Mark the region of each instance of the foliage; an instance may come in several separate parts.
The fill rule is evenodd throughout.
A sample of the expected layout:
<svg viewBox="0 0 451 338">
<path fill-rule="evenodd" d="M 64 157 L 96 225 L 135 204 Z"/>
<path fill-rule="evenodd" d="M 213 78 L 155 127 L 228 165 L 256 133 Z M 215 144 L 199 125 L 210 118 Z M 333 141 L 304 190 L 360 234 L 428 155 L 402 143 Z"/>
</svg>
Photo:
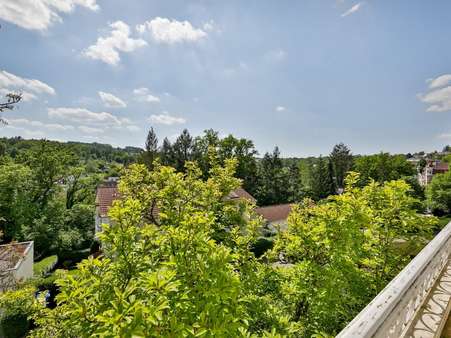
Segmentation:
<svg viewBox="0 0 451 338">
<path fill-rule="evenodd" d="M 416 174 L 415 168 L 407 161 L 404 155 L 392 155 L 382 152 L 378 154 L 358 157 L 355 161 L 355 171 L 359 173 L 362 186 L 368 183 L 372 179 L 380 183 L 387 181 L 400 179 L 406 176 L 411 176 Z"/>
<path fill-rule="evenodd" d="M 90 258 L 79 265 L 78 276 L 66 276 L 58 282 L 62 291 L 57 297 L 59 305 L 55 310 L 42 309 L 36 320 L 40 328 L 33 332 L 34 336 L 182 336 L 241 336 L 246 334 L 250 320 L 264 316 L 271 319 L 270 323 L 280 321 L 265 307 L 253 308 L 261 297 L 253 295 L 249 284 L 253 279 L 256 263 L 249 249 L 257 236 L 258 219 L 243 219 L 237 223 L 237 217 L 245 211 L 250 212 L 247 202 L 235 202 L 227 199 L 228 193 L 239 185 L 239 180 L 232 178 L 235 162 L 227 161 L 225 167 L 212 167 L 211 177 L 205 181 L 201 180 L 201 171 L 195 165 L 187 164 L 186 173 L 176 173 L 174 169 L 157 165 L 154 171 L 150 172 L 142 165 L 131 166 L 121 181 L 120 188 L 123 199 L 115 203 L 110 213 L 114 225 L 105 227 L 101 237 L 105 256 L 101 259 Z M 146 211 L 155 202 L 160 211 L 158 220 L 146 221 Z M 267 327 L 258 327 L 260 333 Z M 250 305 L 250 298 L 256 300 Z"/>
<path fill-rule="evenodd" d="M 350 171 L 353 165 L 353 158 L 352 154 L 350 150 L 347 146 L 341 143 L 335 145 L 330 155 L 330 161 L 332 168 L 331 168 L 333 173 L 335 186 L 338 188 L 344 188 L 344 180 L 346 176 L 348 171 Z"/>
<path fill-rule="evenodd" d="M 2 310 L 0 313 L 0 334 L 3 329 L 3 333 L 6 338 L 19 338 L 24 336 L 28 330 L 29 326 L 29 322 L 28 317 L 32 314 L 34 306 L 34 294 L 35 290 L 32 286 L 28 286 L 21 289 L 0 293 L 0 307 Z"/>
<path fill-rule="evenodd" d="M 333 170 L 331 160 L 327 161 L 320 156 L 317 162 L 310 167 L 310 173 L 311 177 L 310 181 L 311 183 L 310 192 L 310 196 L 315 200 L 319 200 L 325 198 L 330 195 L 336 193 L 335 185 L 333 177 Z"/>
<path fill-rule="evenodd" d="M 33 266 L 33 273 L 34 277 L 39 277 L 43 276 L 55 267 L 55 266 L 58 261 L 58 257 L 57 255 L 53 255 L 45 258 L 38 262 L 35 262 Z"/>
<path fill-rule="evenodd" d="M 346 191 L 341 195 L 332 196 L 323 202 L 317 204 L 310 200 L 306 200 L 292 211 L 288 221 L 288 230 L 280 235 L 272 252 L 273 259 L 279 259 L 280 255 L 294 267 L 283 269 L 281 274 L 284 278 L 280 301 L 284 305 L 292 320 L 296 321 L 302 326 L 302 336 L 309 336 L 320 331 L 330 334 L 335 334 L 369 302 L 403 266 L 409 258 L 400 255 L 391 243 L 400 238 L 411 240 L 422 238 L 424 234 L 432 229 L 436 219 L 418 215 L 412 207 L 414 200 L 408 193 L 409 187 L 404 181 L 393 181 L 382 184 L 372 182 L 364 188 L 357 188 L 358 175 L 352 173 L 347 179 Z"/>
<path fill-rule="evenodd" d="M 433 176 L 431 183 L 427 186 L 426 193 L 428 206 L 430 207 L 432 211 L 438 214 L 442 215 L 451 213 L 451 170 L 443 174 L 437 174 Z"/>
</svg>

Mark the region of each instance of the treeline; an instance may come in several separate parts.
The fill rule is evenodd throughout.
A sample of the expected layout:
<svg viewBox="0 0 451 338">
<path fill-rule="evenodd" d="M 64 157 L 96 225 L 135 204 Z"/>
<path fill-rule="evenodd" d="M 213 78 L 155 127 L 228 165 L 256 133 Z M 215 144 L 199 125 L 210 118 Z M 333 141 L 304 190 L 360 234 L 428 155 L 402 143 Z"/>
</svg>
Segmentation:
<svg viewBox="0 0 451 338">
<path fill-rule="evenodd" d="M 267 205 L 301 201 L 305 197 L 319 200 L 342 191 L 344 186 L 344 178 L 349 171 L 355 171 L 361 173 L 359 184 L 363 186 L 372 179 L 379 182 L 403 178 L 411 184 L 418 197 L 422 197 L 423 193 L 416 180 L 416 168 L 409 163 L 404 155 L 391 155 L 387 153 L 365 156 L 354 156 L 349 147 L 341 143 L 335 145 L 328 156 L 324 157 L 301 159 L 294 158 L 286 159 L 281 157 L 279 149 L 277 145 L 271 153 L 266 153 L 260 158 L 253 141 L 243 138 L 237 138 L 231 135 L 221 138 L 218 132 L 210 129 L 205 131 L 203 135 L 194 137 L 186 129 L 171 143 L 167 137 L 160 143 L 155 132 L 152 127 L 148 132 L 144 152 L 140 154 L 138 161 L 145 164 L 149 169 L 153 169 L 153 162 L 158 158 L 163 165 L 172 166 L 178 171 L 183 172 L 187 161 L 197 161 L 205 179 L 207 177 L 212 163 L 223 165 L 226 159 L 234 157 L 238 162 L 236 176 L 242 180 L 243 187 L 256 197 L 259 205 Z"/>
<path fill-rule="evenodd" d="M 135 162 L 138 156 L 142 152 L 141 148 L 134 147 L 116 148 L 108 144 L 75 142 L 69 141 L 70 142 L 46 141 L 50 144 L 57 145 L 63 149 L 76 155 L 81 160 L 86 162 L 98 160 L 108 162 L 116 162 L 125 165 Z M 42 140 L 28 140 L 24 139 L 20 137 L 8 138 L 0 138 L 0 156 L 5 155 L 15 158 L 20 152 L 34 147 L 39 144 Z"/>
</svg>

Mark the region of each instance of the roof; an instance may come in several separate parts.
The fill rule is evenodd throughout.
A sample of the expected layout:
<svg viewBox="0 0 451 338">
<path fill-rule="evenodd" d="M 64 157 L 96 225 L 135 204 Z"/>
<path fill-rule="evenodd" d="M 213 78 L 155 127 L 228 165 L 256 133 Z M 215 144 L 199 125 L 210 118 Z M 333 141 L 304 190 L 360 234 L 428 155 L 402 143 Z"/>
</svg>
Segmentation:
<svg viewBox="0 0 451 338">
<path fill-rule="evenodd" d="M 435 172 L 445 172 L 449 170 L 449 166 L 448 163 L 444 162 L 439 162 L 435 164 L 434 169 Z"/>
<path fill-rule="evenodd" d="M 11 269 L 15 268 L 17 264 L 28 252 L 33 245 L 33 240 L 28 242 L 12 243 L 0 245 L 0 270 L 4 270 Z"/>
<path fill-rule="evenodd" d="M 96 205 L 99 209 L 99 213 L 101 217 L 106 217 L 109 209 L 112 205 L 114 200 L 119 199 L 120 195 L 117 186 L 116 182 L 108 182 L 103 184 L 97 188 L 96 199 Z"/>
<path fill-rule="evenodd" d="M 249 193 L 244 189 L 240 187 L 230 192 L 229 196 L 232 200 L 233 199 L 239 198 L 248 200 L 248 201 L 252 203 L 256 203 L 256 199 Z"/>
<path fill-rule="evenodd" d="M 291 212 L 292 204 L 282 204 L 278 205 L 274 205 L 261 207 L 255 209 L 255 212 L 260 215 L 269 222 L 281 221 L 287 219 L 290 212 Z"/>
<path fill-rule="evenodd" d="M 99 217 L 107 217 L 109 208 L 111 207 L 114 201 L 120 198 L 120 194 L 118 190 L 116 181 L 108 181 L 103 183 L 97 188 L 96 199 L 96 206 L 98 207 Z M 239 188 L 232 191 L 229 195 L 231 199 L 246 199 L 253 203 L 256 202 L 255 198 L 242 188 Z M 159 213 L 158 207 L 154 207 L 152 211 L 153 217 L 157 218 Z"/>
</svg>

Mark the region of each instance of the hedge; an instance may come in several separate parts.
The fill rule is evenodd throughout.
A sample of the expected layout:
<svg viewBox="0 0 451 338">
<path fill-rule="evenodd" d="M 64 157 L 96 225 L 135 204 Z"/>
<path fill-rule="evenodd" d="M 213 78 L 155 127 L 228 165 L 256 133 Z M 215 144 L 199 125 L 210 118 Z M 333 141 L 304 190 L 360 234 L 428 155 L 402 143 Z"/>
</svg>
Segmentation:
<svg viewBox="0 0 451 338">
<path fill-rule="evenodd" d="M 38 262 L 34 263 L 33 268 L 34 276 L 37 277 L 41 277 L 43 276 L 53 269 L 56 265 L 58 261 L 58 256 L 54 255 L 45 258 Z"/>
</svg>

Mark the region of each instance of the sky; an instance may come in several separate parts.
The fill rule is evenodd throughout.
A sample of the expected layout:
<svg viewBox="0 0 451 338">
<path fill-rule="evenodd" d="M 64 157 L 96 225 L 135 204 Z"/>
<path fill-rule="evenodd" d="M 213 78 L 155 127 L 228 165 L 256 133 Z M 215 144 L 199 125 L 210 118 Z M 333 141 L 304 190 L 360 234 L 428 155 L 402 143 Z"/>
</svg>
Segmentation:
<svg viewBox="0 0 451 338">
<path fill-rule="evenodd" d="M 172 140 L 186 127 L 195 136 L 212 127 L 224 136 L 229 134 L 253 140 L 261 155 L 278 145 L 283 156 L 327 155 L 335 143 L 345 142 L 356 155 L 388 151 L 394 153 L 439 150 L 451 141 L 451 2 L 447 0 L 364 0 L 247 0 L 164 0 L 0 0 L 0 39 L 2 46 L 0 57 L 0 96 L 10 92 L 22 92 L 23 100 L 15 110 L 1 113 L 10 124 L 0 127 L 0 136 L 108 143 L 117 146 L 143 146 L 148 129 L 153 126 L 161 142 L 165 136 Z"/>
</svg>

